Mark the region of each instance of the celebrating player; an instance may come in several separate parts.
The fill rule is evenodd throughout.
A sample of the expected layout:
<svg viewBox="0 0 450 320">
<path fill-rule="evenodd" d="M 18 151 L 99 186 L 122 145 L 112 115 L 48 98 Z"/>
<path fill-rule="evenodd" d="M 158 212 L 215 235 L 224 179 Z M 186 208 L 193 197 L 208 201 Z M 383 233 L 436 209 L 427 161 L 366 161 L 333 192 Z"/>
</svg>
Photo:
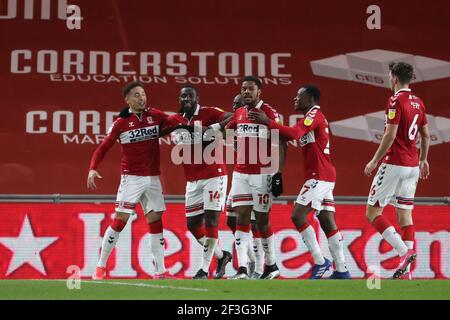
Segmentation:
<svg viewBox="0 0 450 320">
<path fill-rule="evenodd" d="M 221 250 L 218 244 L 218 231 L 219 215 L 224 209 L 227 185 L 227 172 L 223 157 L 211 164 L 205 163 L 203 143 L 202 129 L 198 137 L 195 132 L 187 132 L 183 129 L 174 131 L 175 139 L 179 145 L 184 145 L 183 152 L 183 157 L 187 155 L 187 161 L 183 161 L 184 172 L 187 180 L 185 197 L 187 224 L 188 229 L 204 248 L 203 253 L 202 266 L 195 275 L 193 279 L 207 279 L 213 253 L 218 262 L 215 277 L 217 279 L 223 277 L 227 263 L 232 259 L 231 253 Z M 206 127 L 215 124 L 221 128 L 220 122 L 230 118 L 231 114 L 214 107 L 200 107 L 196 88 L 189 86 L 184 86 L 181 90 L 179 95 L 180 113 L 170 116 L 171 120 L 181 125 L 195 127 Z M 197 150 L 202 154 L 198 157 L 194 154 Z M 196 157 L 201 161 L 196 163 Z M 195 145 L 200 145 L 199 149 Z"/>
<path fill-rule="evenodd" d="M 251 76 L 246 76 L 241 83 L 241 94 L 244 100 L 245 106 L 236 110 L 226 128 L 235 129 L 237 138 L 237 161 L 233 175 L 231 192 L 233 196 L 232 205 L 237 214 L 237 223 L 235 235 L 235 242 L 238 259 L 239 270 L 231 279 L 248 279 L 247 265 L 251 211 L 255 211 L 256 222 L 261 233 L 261 239 L 266 257 L 265 269 L 261 279 L 273 279 L 279 277 L 280 273 L 275 261 L 274 242 L 274 237 L 269 220 L 269 213 L 272 202 L 271 184 L 273 172 L 281 168 L 272 169 L 272 163 L 263 163 L 261 153 L 271 156 L 271 139 L 266 126 L 254 122 L 248 117 L 248 113 L 252 110 L 263 113 L 275 121 L 280 122 L 277 112 L 267 104 L 260 99 L 261 91 L 261 83 L 259 79 Z M 285 144 L 280 143 L 280 151 L 281 159 L 284 155 Z M 263 146 L 268 146 L 268 150 L 264 150 Z"/>
<path fill-rule="evenodd" d="M 257 228 L 255 215 L 253 210 L 251 216 L 251 227 L 252 235 L 249 240 L 250 244 L 248 247 L 248 260 L 249 258 L 248 268 L 249 278 L 254 279 L 259 279 L 264 271 L 264 251 L 262 245 L 261 238 L 261 234 Z M 226 222 L 228 226 L 232 231 L 234 236 L 236 229 L 237 221 L 236 214 L 232 206 L 232 195 L 233 194 L 229 193 L 227 198 L 226 207 Z M 233 113 L 240 107 L 245 105 L 241 94 L 239 94 L 234 97 L 233 102 Z M 234 144 L 234 148 L 236 152 L 237 149 L 237 143 L 235 139 Z"/>
<path fill-rule="evenodd" d="M 93 154 L 90 164 L 90 168 L 87 180 L 87 189 L 97 189 L 95 178 L 102 178 L 96 169 L 110 148 L 119 140 L 121 147 L 121 180 L 116 199 L 115 218 L 106 231 L 103 238 L 100 258 L 93 279 L 98 280 L 104 279 L 106 275 L 106 265 L 108 258 L 129 218 L 130 214 L 134 214 L 136 204 L 140 202 L 145 213 L 151 236 L 151 249 L 155 259 L 155 280 L 170 277 L 165 268 L 164 259 L 164 245 L 162 215 L 166 209 L 159 177 L 160 173 L 159 132 L 161 125 L 171 125 L 168 115 L 152 107 L 146 107 L 147 98 L 142 84 L 138 82 L 132 82 L 123 88 L 123 96 L 129 108 L 121 112 L 119 118 L 114 122 L 105 139 L 97 148 Z"/>
<path fill-rule="evenodd" d="M 330 157 L 329 129 L 327 121 L 318 104 L 320 97 L 320 92 L 317 87 L 310 85 L 304 85 L 299 89 L 295 98 L 295 110 L 299 111 L 306 116 L 298 121 L 293 127 L 284 126 L 269 118 L 261 113 L 250 113 L 249 116 L 259 122 L 267 125 L 272 129 L 279 129 L 281 135 L 290 140 L 299 140 L 304 156 L 304 163 L 305 181 L 296 200 L 292 215 L 292 220 L 312 255 L 314 260 L 310 279 L 320 279 L 323 275 L 332 265 L 331 261 L 324 257 L 319 246 L 314 229 L 307 221 L 308 214 L 314 210 L 320 222 L 320 226 L 327 236 L 330 252 L 335 263 L 336 269 L 330 277 L 332 279 L 350 279 L 350 274 L 346 267 L 343 250 L 342 237 L 336 225 L 334 217 L 335 212 L 333 194 L 336 178 L 335 170 Z"/>
<path fill-rule="evenodd" d="M 380 161 L 383 160 L 374 178 L 369 194 L 366 215 L 369 221 L 390 245 L 394 247 L 400 257 L 400 263 L 398 268 L 392 278 L 411 278 L 410 265 L 415 260 L 414 241 L 415 232 L 412 217 L 413 204 L 415 192 L 419 177 L 427 180 L 429 173 L 429 165 L 427 161 L 427 157 L 429 146 L 429 134 L 424 104 L 422 100 L 411 92 L 409 85 L 413 76 L 413 68 L 410 64 L 399 62 L 389 64 L 390 71 L 389 75 L 391 88 L 395 95 L 390 97 L 385 111 L 386 119 L 385 131 L 380 145 L 372 159 L 366 166 L 364 170 L 365 174 L 369 177 Z M 402 232 L 402 238 L 398 235 L 395 229 L 386 218 L 382 216 L 383 208 L 392 201 L 394 205 Z M 420 156 L 416 147 L 417 133 L 420 133 Z"/>
</svg>

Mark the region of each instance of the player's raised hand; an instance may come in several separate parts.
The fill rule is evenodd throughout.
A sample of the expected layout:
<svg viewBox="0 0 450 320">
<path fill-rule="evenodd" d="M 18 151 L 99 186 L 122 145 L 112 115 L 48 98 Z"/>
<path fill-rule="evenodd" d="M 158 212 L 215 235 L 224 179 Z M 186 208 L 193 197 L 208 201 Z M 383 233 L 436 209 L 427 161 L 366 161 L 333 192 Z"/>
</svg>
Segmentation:
<svg viewBox="0 0 450 320">
<path fill-rule="evenodd" d="M 95 178 L 97 177 L 101 179 L 102 178 L 96 170 L 90 170 L 88 174 L 87 183 L 87 188 L 90 189 L 94 190 L 98 188 L 97 187 L 95 183 Z"/>
<path fill-rule="evenodd" d="M 371 175 L 373 171 L 376 168 L 377 164 L 378 163 L 373 160 L 370 161 L 370 162 L 366 164 L 364 171 L 365 175 L 370 176 L 371 176 Z"/>
<path fill-rule="evenodd" d="M 419 162 L 419 175 L 420 179 L 427 179 L 429 175 L 429 165 L 427 161 L 428 160 L 424 160 Z"/>
<path fill-rule="evenodd" d="M 259 112 L 252 111 L 248 112 L 247 116 L 249 120 L 257 122 L 263 124 L 267 124 L 269 123 L 269 119 L 265 113 L 263 112 Z"/>
</svg>

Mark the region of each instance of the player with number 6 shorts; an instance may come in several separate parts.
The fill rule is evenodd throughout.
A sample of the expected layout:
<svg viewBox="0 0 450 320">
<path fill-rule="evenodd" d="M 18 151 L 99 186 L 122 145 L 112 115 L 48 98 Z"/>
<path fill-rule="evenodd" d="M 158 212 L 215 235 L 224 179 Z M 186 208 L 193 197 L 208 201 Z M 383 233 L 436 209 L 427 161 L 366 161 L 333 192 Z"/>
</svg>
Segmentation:
<svg viewBox="0 0 450 320">
<path fill-rule="evenodd" d="M 412 217 L 412 212 L 416 188 L 419 178 L 427 179 L 429 172 L 427 157 L 429 146 L 429 134 L 424 104 L 422 100 L 413 93 L 409 87 L 413 74 L 413 67 L 407 63 L 400 62 L 389 64 L 390 71 L 389 76 L 391 89 L 395 94 L 389 98 L 385 111 L 386 121 L 385 131 L 379 147 L 372 159 L 366 166 L 364 172 L 369 177 L 381 160 L 383 160 L 373 180 L 369 193 L 366 212 L 366 216 L 369 221 L 382 236 L 397 252 L 400 257 L 399 267 L 394 273 L 393 278 L 411 279 L 410 267 L 416 256 L 414 245 L 415 232 Z M 394 204 L 399 224 L 402 231 L 401 237 L 387 219 L 382 215 L 383 209 L 387 204 Z M 420 135 L 420 155 L 416 146 L 418 132 Z"/>
</svg>

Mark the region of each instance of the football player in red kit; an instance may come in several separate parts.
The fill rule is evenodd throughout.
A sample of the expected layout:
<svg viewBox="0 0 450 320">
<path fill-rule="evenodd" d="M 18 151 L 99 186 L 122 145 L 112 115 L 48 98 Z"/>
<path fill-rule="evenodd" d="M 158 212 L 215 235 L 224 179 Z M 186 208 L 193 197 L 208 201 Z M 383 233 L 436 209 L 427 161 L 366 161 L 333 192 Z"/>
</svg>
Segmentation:
<svg viewBox="0 0 450 320">
<path fill-rule="evenodd" d="M 335 168 L 330 157 L 330 140 L 328 123 L 318 104 L 320 97 L 320 92 L 318 88 L 312 85 L 304 85 L 299 89 L 295 98 L 295 110 L 299 111 L 306 116 L 298 121 L 293 127 L 284 126 L 260 113 L 250 113 L 249 117 L 261 123 L 268 125 L 270 129 L 280 129 L 280 135 L 290 140 L 298 140 L 304 156 L 304 167 L 305 181 L 296 200 L 292 215 L 292 220 L 312 255 L 314 260 L 314 265 L 312 269 L 310 279 L 320 279 L 331 266 L 331 261 L 324 257 L 319 246 L 314 228 L 307 221 L 307 215 L 314 210 L 320 222 L 320 226 L 327 236 L 329 248 L 335 264 L 336 269 L 330 277 L 332 279 L 350 279 L 350 274 L 346 267 L 343 249 L 342 237 L 336 225 L 334 217 L 335 210 L 333 194 L 336 178 Z"/>
<path fill-rule="evenodd" d="M 88 189 L 97 189 L 95 178 L 102 178 L 96 169 L 108 151 L 118 140 L 121 145 L 121 180 L 117 195 L 116 202 L 115 216 L 113 221 L 106 231 L 103 238 L 100 257 L 93 279 L 98 280 L 104 279 L 106 275 L 106 264 L 110 254 L 119 239 L 120 233 L 124 228 L 130 215 L 134 213 L 136 205 L 140 202 L 145 213 L 151 237 L 151 248 L 155 261 L 155 278 L 161 279 L 170 277 L 165 268 L 164 259 L 164 245 L 162 215 L 166 208 L 159 176 L 160 172 L 159 135 L 160 126 L 167 126 L 172 124 L 165 113 L 152 107 L 147 107 L 147 98 L 142 84 L 138 82 L 132 82 L 123 88 L 123 96 L 129 108 L 121 112 L 119 117 L 112 125 L 105 139 L 97 148 L 93 154 L 90 164 L 87 182 Z"/>
<path fill-rule="evenodd" d="M 222 278 L 225 273 L 226 266 L 232 259 L 231 253 L 220 249 L 218 242 L 218 231 L 219 215 L 224 210 L 227 188 L 227 172 L 225 163 L 222 156 L 216 161 L 207 161 L 202 129 L 214 125 L 218 132 L 225 124 L 226 120 L 230 118 L 232 114 L 215 107 L 199 106 L 199 96 L 195 87 L 187 85 L 181 88 L 179 97 L 180 109 L 179 113 L 170 116 L 170 120 L 186 128 L 191 127 L 191 132 L 181 129 L 175 130 L 172 134 L 177 144 L 181 149 L 183 159 L 182 163 L 187 181 L 186 188 L 185 201 L 187 224 L 188 229 L 203 247 L 202 265 L 193 279 L 207 279 L 210 265 L 213 255 L 217 258 L 216 279 Z M 195 128 L 199 129 L 196 133 Z"/>
<path fill-rule="evenodd" d="M 254 211 L 252 211 L 251 216 L 251 228 L 252 234 L 249 238 L 248 255 L 249 262 L 248 263 L 248 275 L 250 279 L 260 279 L 260 278 L 264 271 L 264 251 L 262 245 L 261 238 L 261 234 L 258 229 L 256 224 L 256 220 Z M 229 193 L 227 198 L 226 205 L 226 222 L 228 226 L 232 231 L 234 236 L 236 230 L 237 220 L 236 213 L 232 206 L 232 195 L 233 194 Z M 233 102 L 233 113 L 239 108 L 245 105 L 241 94 L 239 94 L 234 97 Z M 237 151 L 237 142 L 235 138 L 234 143 L 234 150 Z"/>
<path fill-rule="evenodd" d="M 411 279 L 410 266 L 417 256 L 414 250 L 414 240 L 415 232 L 412 217 L 412 212 L 415 192 L 419 177 L 427 180 L 429 173 L 429 165 L 427 159 L 430 139 L 424 104 L 422 100 L 410 91 L 409 85 L 413 76 L 413 68 L 410 64 L 399 62 L 390 64 L 390 70 L 389 74 L 391 89 L 395 94 L 389 98 L 385 111 L 386 123 L 385 131 L 380 145 L 372 159 L 363 170 L 368 177 L 382 159 L 382 162 L 374 178 L 369 193 L 366 215 L 368 220 L 383 237 L 397 252 L 400 257 L 400 263 L 398 268 L 392 278 L 407 278 Z M 390 203 L 394 205 L 402 232 L 401 238 L 393 226 L 382 214 L 383 208 Z M 421 136 L 419 153 L 416 147 L 417 133 Z"/>
<path fill-rule="evenodd" d="M 260 278 L 269 280 L 279 277 L 280 273 L 276 263 L 274 240 L 274 234 L 270 225 L 269 214 L 272 203 L 272 176 L 278 173 L 282 165 L 286 146 L 284 142 L 280 141 L 278 151 L 280 156 L 277 164 L 271 150 L 274 142 L 267 126 L 252 121 L 248 116 L 249 112 L 254 111 L 266 114 L 271 119 L 276 122 L 281 122 L 277 112 L 260 98 L 261 92 L 261 82 L 257 77 L 247 76 L 241 81 L 241 94 L 244 100 L 245 106 L 238 108 L 234 113 L 230 122 L 226 125 L 226 129 L 233 129 L 237 138 L 237 160 L 233 174 L 231 191 L 232 197 L 232 206 L 237 214 L 237 223 L 235 235 L 235 243 L 238 260 L 239 270 L 231 279 L 249 279 L 247 268 L 250 224 L 252 209 L 255 214 L 256 222 L 261 233 L 261 239 L 266 259 L 265 271 Z"/>
</svg>

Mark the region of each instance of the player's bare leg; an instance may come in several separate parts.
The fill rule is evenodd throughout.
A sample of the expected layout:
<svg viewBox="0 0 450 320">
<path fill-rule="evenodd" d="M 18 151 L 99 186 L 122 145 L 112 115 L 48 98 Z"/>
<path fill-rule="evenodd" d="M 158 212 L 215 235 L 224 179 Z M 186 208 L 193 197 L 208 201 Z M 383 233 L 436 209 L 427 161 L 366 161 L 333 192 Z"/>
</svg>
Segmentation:
<svg viewBox="0 0 450 320">
<path fill-rule="evenodd" d="M 233 234 L 233 236 L 236 230 L 237 221 L 237 217 L 233 216 L 227 216 L 226 219 L 226 223 L 228 227 L 229 227 Z"/>
<path fill-rule="evenodd" d="M 252 205 L 245 205 L 243 206 L 233 207 L 237 215 L 237 223 L 235 235 L 235 244 L 238 261 L 239 269 L 236 275 L 235 275 L 229 279 L 248 279 L 248 270 L 247 272 L 248 257 L 249 235 L 251 219 Z"/>
<path fill-rule="evenodd" d="M 167 277 L 165 265 L 164 260 L 164 244 L 163 229 L 162 216 L 163 212 L 150 211 L 146 215 L 146 219 L 149 226 L 149 231 L 151 238 L 151 249 L 155 260 L 155 272 L 154 279 L 161 279 Z"/>
<path fill-rule="evenodd" d="M 309 279 L 320 279 L 323 275 L 331 266 L 331 262 L 323 256 L 319 246 L 314 228 L 308 223 L 307 218 L 308 214 L 313 210 L 311 207 L 302 205 L 296 202 L 291 217 L 292 221 L 302 237 L 303 240 L 306 245 L 312 256 L 314 261 L 314 265 L 312 269 L 312 273 Z"/>
<path fill-rule="evenodd" d="M 93 280 L 103 280 L 106 275 L 106 267 L 107 261 L 119 238 L 121 232 L 124 228 L 129 218 L 129 214 L 127 213 L 116 212 L 113 221 L 106 231 L 103 238 L 102 243 L 100 258 L 97 265 L 95 273 L 93 276 Z"/>
<path fill-rule="evenodd" d="M 413 223 L 412 214 L 412 210 L 406 209 L 396 208 L 396 212 L 398 221 L 401 229 L 402 235 L 402 239 L 405 244 L 409 250 L 413 250 L 414 248 L 415 232 L 415 228 Z M 406 272 L 402 275 L 401 279 L 407 279 L 411 280 L 412 278 L 410 270 L 411 265 L 408 265 Z"/>
<path fill-rule="evenodd" d="M 400 257 L 400 265 L 394 274 L 394 278 L 398 278 L 403 275 L 406 271 L 409 264 L 410 264 L 415 260 L 416 254 L 413 250 L 409 250 L 395 229 L 387 219 L 382 216 L 383 208 L 370 205 L 367 205 L 366 212 L 366 216 L 369 221 L 382 236 L 397 252 Z"/>
<path fill-rule="evenodd" d="M 349 272 L 345 264 L 345 260 L 343 248 L 342 237 L 337 227 L 334 216 L 334 211 L 322 210 L 318 216 L 319 221 L 322 229 L 327 237 L 329 249 L 334 261 L 336 269 L 330 277 L 330 279 L 350 279 L 351 277 Z"/>
</svg>

